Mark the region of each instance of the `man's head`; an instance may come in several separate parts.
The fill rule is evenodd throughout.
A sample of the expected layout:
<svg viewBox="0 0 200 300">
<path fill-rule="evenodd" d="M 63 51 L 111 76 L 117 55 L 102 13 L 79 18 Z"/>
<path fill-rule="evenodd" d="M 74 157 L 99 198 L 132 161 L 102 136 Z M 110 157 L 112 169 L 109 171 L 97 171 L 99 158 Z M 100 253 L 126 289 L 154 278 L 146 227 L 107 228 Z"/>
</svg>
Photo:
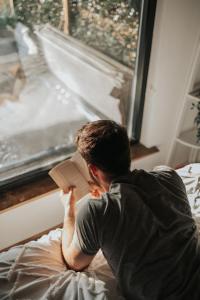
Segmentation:
<svg viewBox="0 0 200 300">
<path fill-rule="evenodd" d="M 102 174 L 109 181 L 116 177 L 124 174 L 128 172 L 130 167 L 130 148 L 128 136 L 125 128 L 119 125 L 113 121 L 107 120 L 101 120 L 89 123 L 88 123 L 81 128 L 78 132 L 76 140 L 77 148 L 80 153 L 87 163 L 91 174 L 101 184 Z"/>
</svg>

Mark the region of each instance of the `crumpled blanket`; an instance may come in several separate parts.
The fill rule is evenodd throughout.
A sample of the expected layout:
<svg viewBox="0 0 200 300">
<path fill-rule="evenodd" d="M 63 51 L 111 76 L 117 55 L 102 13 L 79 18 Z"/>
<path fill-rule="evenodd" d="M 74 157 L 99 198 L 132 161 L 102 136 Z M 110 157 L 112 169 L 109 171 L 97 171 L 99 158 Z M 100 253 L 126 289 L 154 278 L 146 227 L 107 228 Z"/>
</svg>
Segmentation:
<svg viewBox="0 0 200 300">
<path fill-rule="evenodd" d="M 113 275 L 100 250 L 90 265 L 84 272 L 76 272 L 72 270 L 68 270 L 62 256 L 61 247 L 61 239 L 62 229 L 57 229 L 52 231 L 47 235 L 42 236 L 39 240 L 30 242 L 24 245 L 17 246 L 12 248 L 7 251 L 0 254 L 0 300 L 11 299 L 19 299 L 28 300 L 39 299 L 44 300 L 49 299 L 60 300 L 65 299 L 69 300 L 82 299 L 90 300 L 123 299 L 120 295 Z"/>
<path fill-rule="evenodd" d="M 186 188 L 186 190 L 191 209 L 192 213 L 195 218 L 195 219 L 198 223 L 200 219 L 200 163 L 194 163 L 186 166 L 178 170 L 176 170 L 179 175 L 182 179 Z"/>
<path fill-rule="evenodd" d="M 83 300 L 105 300 L 109 299 L 114 300 L 123 299 L 118 290 L 116 282 L 112 273 L 101 251 L 99 251 L 90 265 L 84 272 L 77 272 L 68 270 L 62 256 L 61 247 L 61 239 L 62 229 L 57 229 L 52 231 L 47 235 L 42 236 L 39 240 L 30 242 L 24 245 L 17 246 L 12 248 L 7 251 L 0 254 L 0 300 L 12 299 L 31 300 L 44 300 L 48 299 L 61 300 L 73 300 L 78 299 Z M 200 164 L 192 164 L 176 171 L 182 178 L 185 185 L 192 212 L 200 230 Z"/>
</svg>

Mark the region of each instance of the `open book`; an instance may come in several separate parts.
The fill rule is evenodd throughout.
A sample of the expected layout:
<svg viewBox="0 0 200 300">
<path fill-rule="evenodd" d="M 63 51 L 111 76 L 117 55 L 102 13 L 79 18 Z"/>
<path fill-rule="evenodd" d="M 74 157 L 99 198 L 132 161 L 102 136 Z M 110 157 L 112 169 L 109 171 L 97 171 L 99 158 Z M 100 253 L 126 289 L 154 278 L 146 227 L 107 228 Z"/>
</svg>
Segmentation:
<svg viewBox="0 0 200 300">
<path fill-rule="evenodd" d="M 63 191 L 67 191 L 70 186 L 76 186 L 75 192 L 75 196 L 76 200 L 80 199 L 84 196 L 89 193 L 90 189 L 89 183 L 87 182 L 92 180 L 91 179 L 86 163 L 79 153 L 75 152 L 73 156 L 69 159 L 65 160 L 64 162 L 60 163 L 50 170 L 49 174 L 51 177 L 55 182 Z"/>
</svg>

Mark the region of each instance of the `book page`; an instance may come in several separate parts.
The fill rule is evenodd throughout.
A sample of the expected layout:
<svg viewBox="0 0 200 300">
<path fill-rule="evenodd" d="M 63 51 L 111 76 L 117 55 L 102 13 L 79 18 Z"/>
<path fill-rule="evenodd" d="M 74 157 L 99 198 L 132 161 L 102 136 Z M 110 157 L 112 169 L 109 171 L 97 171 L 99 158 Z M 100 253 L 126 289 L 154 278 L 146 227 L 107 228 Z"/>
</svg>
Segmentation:
<svg viewBox="0 0 200 300">
<path fill-rule="evenodd" d="M 75 196 L 76 200 L 78 200 L 84 196 L 88 193 L 89 193 L 89 185 L 76 166 L 70 159 L 59 164 L 50 171 L 49 174 L 59 187 L 65 191 L 71 186 L 76 186 L 75 192 Z"/>
<path fill-rule="evenodd" d="M 87 165 L 85 161 L 82 157 L 78 151 L 74 153 L 70 160 L 74 163 L 80 172 L 87 182 L 92 180 L 89 173 Z"/>
</svg>

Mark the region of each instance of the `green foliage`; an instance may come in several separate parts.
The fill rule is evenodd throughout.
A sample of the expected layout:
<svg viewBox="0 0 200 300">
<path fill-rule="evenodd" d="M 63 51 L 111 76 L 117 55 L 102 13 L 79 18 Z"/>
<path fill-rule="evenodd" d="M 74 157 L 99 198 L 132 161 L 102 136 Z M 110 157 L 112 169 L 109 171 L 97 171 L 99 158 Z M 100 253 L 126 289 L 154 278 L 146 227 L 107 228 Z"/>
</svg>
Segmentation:
<svg viewBox="0 0 200 300">
<path fill-rule="evenodd" d="M 139 15 L 141 0 L 115 0 L 113 1 L 109 0 L 105 1 L 101 0 L 69 0 L 69 30 L 71 35 L 89 46 L 98 50 L 103 53 L 128 66 L 134 68 L 136 59 L 139 23 Z M 46 24 L 47 23 L 57 28 L 62 29 L 63 27 L 63 0 L 14 0 L 15 18 L 14 22 L 18 20 L 33 30 L 34 25 Z M 8 20 L 4 21 L 8 23 L 12 21 L 7 19 Z"/>
<path fill-rule="evenodd" d="M 35 25 L 50 23 L 53 26 L 57 27 L 59 26 L 62 15 L 62 11 L 63 7 L 62 4 L 62 0 L 39 0 L 15 0 L 14 2 L 15 12 L 17 20 L 21 22 L 31 28 Z"/>
<path fill-rule="evenodd" d="M 110 1 L 94 0 L 70 0 L 70 29 L 72 36 L 82 41 L 86 44 L 102 52 L 120 62 L 132 68 L 134 67 L 136 58 L 139 23 L 139 7 L 140 1 L 128 0 L 121 1 L 121 0 Z"/>
<path fill-rule="evenodd" d="M 79 14 L 81 9 L 82 10 L 84 9 L 88 11 L 93 15 L 97 14 L 99 15 L 103 18 L 107 18 L 112 19 L 116 22 L 122 22 L 127 24 L 127 23 L 131 24 L 133 20 L 132 21 L 132 16 L 138 13 L 139 9 L 138 5 L 136 5 L 136 1 L 132 1 L 124 0 L 126 1 L 116 0 L 112 1 L 92 0 L 78 0 L 80 1 L 75 0 L 71 0 L 69 1 L 72 13 L 77 14 Z"/>
<path fill-rule="evenodd" d="M 196 125 L 197 131 L 196 135 L 197 141 L 197 143 L 200 143 L 200 101 L 197 103 L 192 103 L 192 105 L 191 109 L 195 109 L 196 107 L 197 111 L 197 114 L 194 120 L 194 124 Z"/>
<path fill-rule="evenodd" d="M 0 29 L 5 28 L 8 26 L 10 26 L 14 28 L 16 23 L 16 19 L 17 18 L 8 16 L 4 16 L 2 17 L 1 15 L 0 20 Z"/>
<path fill-rule="evenodd" d="M 0 29 L 6 28 L 8 26 L 14 27 L 16 23 L 16 19 L 15 16 L 11 16 L 10 13 L 9 6 L 6 4 L 2 4 L 0 12 Z"/>
</svg>

